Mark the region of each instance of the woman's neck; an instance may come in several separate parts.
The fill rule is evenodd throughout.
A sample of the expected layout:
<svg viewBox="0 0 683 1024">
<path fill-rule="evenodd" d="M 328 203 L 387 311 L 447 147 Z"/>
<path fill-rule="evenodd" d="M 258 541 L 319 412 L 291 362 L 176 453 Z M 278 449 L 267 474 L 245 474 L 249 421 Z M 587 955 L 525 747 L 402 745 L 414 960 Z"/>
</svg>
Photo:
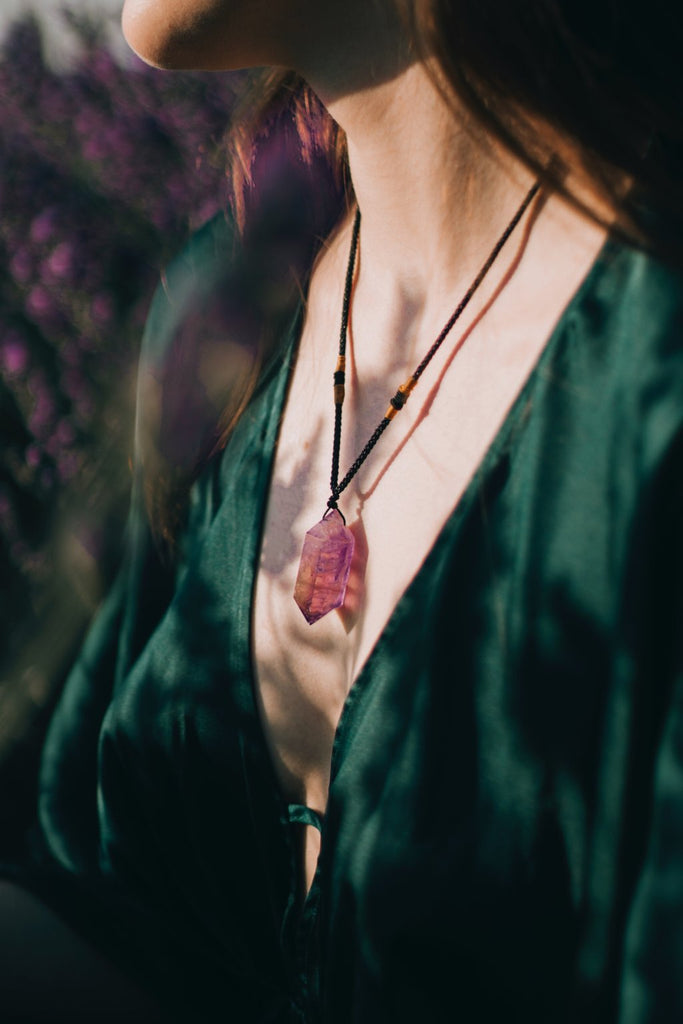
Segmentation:
<svg viewBox="0 0 683 1024">
<path fill-rule="evenodd" d="M 356 304 L 361 304 L 363 291 L 381 301 L 386 308 L 424 311 L 427 316 L 437 316 L 445 300 L 468 285 L 531 184 L 531 174 L 485 134 L 456 100 L 448 102 L 436 86 L 436 64 L 417 59 L 404 27 L 390 4 L 361 0 L 354 17 L 336 19 L 329 17 L 330 4 L 322 6 L 315 34 L 316 47 L 297 36 L 298 53 L 293 53 L 295 64 L 346 134 L 352 183 L 362 216 Z"/>
<path fill-rule="evenodd" d="M 416 59 L 401 24 L 388 20 L 376 25 L 372 19 L 388 18 L 389 4 L 364 0 L 358 18 L 318 25 L 315 47 L 303 45 L 290 64 L 306 78 L 347 136 L 351 178 L 363 220 L 349 331 L 352 348 L 374 362 L 366 371 L 382 376 L 397 359 L 406 366 L 429 345 L 468 288 L 532 184 L 533 174 L 479 126 L 456 96 L 447 100 L 436 84 L 436 64 Z M 556 262 L 591 259 L 601 233 L 559 197 L 545 197 L 542 217 L 540 202 L 525 221 L 534 231 L 518 231 L 468 310 L 462 328 L 472 321 L 504 282 L 514 282 L 520 308 L 537 292 L 550 252 Z M 335 294 L 343 277 L 351 225 L 346 225 L 327 263 L 323 292 Z M 521 287 L 520 270 L 527 286 Z"/>
<path fill-rule="evenodd" d="M 331 114 L 346 131 L 352 181 L 362 216 L 362 261 L 409 298 L 417 299 L 429 292 L 446 288 L 451 294 L 464 280 L 473 276 L 530 185 L 532 176 L 473 126 L 467 124 L 466 112 L 447 106 L 424 63 L 412 63 L 392 79 L 337 99 L 328 106 Z"/>
<path fill-rule="evenodd" d="M 412 62 L 378 82 L 365 82 L 327 97 L 324 84 L 312 83 L 347 137 L 351 177 L 362 218 L 360 242 L 351 324 L 352 335 L 361 332 L 360 342 L 381 357 L 376 337 L 387 339 L 386 359 L 391 359 L 399 338 L 405 359 L 410 359 L 427 337 L 434 337 L 452 311 L 456 298 L 465 292 L 532 183 L 531 175 L 468 122 L 464 111 L 448 106 L 424 63 Z M 344 232 L 337 276 L 342 274 L 349 239 Z"/>
</svg>

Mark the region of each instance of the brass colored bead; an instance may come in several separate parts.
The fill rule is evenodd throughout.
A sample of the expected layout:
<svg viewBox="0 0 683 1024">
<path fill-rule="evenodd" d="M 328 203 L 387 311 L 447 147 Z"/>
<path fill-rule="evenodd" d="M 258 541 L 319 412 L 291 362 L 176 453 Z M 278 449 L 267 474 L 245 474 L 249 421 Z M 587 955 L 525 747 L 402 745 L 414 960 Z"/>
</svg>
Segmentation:
<svg viewBox="0 0 683 1024">
<path fill-rule="evenodd" d="M 345 395 L 345 388 L 343 384 L 334 385 L 334 402 L 337 406 L 343 404 Z"/>
</svg>

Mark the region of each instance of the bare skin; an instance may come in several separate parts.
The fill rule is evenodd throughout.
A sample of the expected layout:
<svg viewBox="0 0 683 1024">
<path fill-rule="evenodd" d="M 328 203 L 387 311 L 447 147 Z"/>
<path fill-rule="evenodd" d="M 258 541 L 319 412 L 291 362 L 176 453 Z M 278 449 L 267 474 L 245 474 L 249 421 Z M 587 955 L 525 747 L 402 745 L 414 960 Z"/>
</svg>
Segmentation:
<svg viewBox="0 0 683 1024">
<path fill-rule="evenodd" d="M 309 627 L 291 598 L 304 532 L 319 519 L 327 497 L 333 426 L 331 382 L 351 224 L 346 224 L 319 260 L 311 280 L 305 324 L 279 438 L 254 605 L 254 657 L 264 730 L 280 785 L 288 799 L 305 803 L 322 813 L 326 807 L 333 738 L 345 699 L 396 605 L 423 562 L 542 351 L 553 328 L 602 246 L 605 232 L 552 195 L 531 211 L 409 402 L 344 495 L 343 509 L 367 554 L 361 600 Z M 460 299 L 531 183 L 529 172 L 479 133 L 455 99 L 449 107 L 435 89 L 427 65 L 413 59 L 402 29 L 382 2 L 361 4 L 342 17 L 337 4 L 271 3 L 268 17 L 259 3 L 128 0 L 123 19 L 129 40 L 147 60 L 179 66 L 234 67 L 254 62 L 287 64 L 305 76 L 347 134 L 352 179 L 362 215 L 361 238 L 350 325 L 350 354 L 341 465 L 349 466 L 383 414 L 391 394 L 415 367 Z M 311 884 L 319 852 L 319 834 L 306 828 L 305 885 Z M 204 33 L 211 18 L 225 29 L 220 46 Z M 188 11 L 204 12 L 187 32 Z M 267 24 L 255 32 L 252 23 L 265 17 Z M 158 17 L 172 25 L 164 37 Z"/>
</svg>

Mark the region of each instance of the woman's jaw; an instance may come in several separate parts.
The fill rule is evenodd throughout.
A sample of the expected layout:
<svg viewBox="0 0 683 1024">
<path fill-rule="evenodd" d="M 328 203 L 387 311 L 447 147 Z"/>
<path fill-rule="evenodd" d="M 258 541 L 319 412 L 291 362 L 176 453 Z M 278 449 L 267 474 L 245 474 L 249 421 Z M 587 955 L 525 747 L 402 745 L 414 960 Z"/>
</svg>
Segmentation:
<svg viewBox="0 0 683 1024">
<path fill-rule="evenodd" d="M 289 4 L 290 16 L 286 20 L 276 0 L 158 0 L 124 0 L 122 19 L 123 34 L 131 48 L 146 62 L 161 68 L 201 70 L 232 70 L 243 67 L 285 63 L 289 51 L 288 38 L 294 31 L 303 4 L 296 0 Z"/>
<path fill-rule="evenodd" d="M 413 60 L 403 24 L 398 17 L 393 0 L 123 0 L 122 29 L 129 46 L 146 62 L 163 69 L 232 70 L 249 67 L 282 66 L 300 73 L 327 103 L 338 97 L 391 79 Z"/>
</svg>

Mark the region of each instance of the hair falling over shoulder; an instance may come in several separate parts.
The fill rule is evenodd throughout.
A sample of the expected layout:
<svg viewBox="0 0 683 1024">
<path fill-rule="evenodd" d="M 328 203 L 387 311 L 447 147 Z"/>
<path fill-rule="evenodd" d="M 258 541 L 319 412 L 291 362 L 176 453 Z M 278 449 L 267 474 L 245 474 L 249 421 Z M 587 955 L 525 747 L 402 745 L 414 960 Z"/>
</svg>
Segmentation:
<svg viewBox="0 0 683 1024">
<path fill-rule="evenodd" d="M 277 126 L 282 131 L 294 131 L 297 154 L 305 166 L 310 167 L 320 158 L 327 162 L 337 189 L 349 191 L 345 136 L 308 84 L 295 72 L 279 68 L 268 68 L 252 73 L 249 87 L 245 89 L 234 111 L 232 122 L 226 134 L 226 143 L 231 200 L 236 223 L 240 231 L 245 231 L 247 215 L 247 197 L 254 184 L 254 166 L 259 142 Z"/>
<path fill-rule="evenodd" d="M 269 70 L 253 73 L 233 116 L 226 140 L 232 210 L 225 223 L 205 226 L 206 242 L 190 242 L 191 254 L 178 271 L 169 273 L 158 298 L 166 307 L 163 344 L 152 342 L 152 348 L 163 353 L 162 362 L 143 361 L 140 373 L 137 442 L 138 476 L 152 530 L 164 557 L 173 557 L 191 486 L 209 461 L 223 449 L 252 396 L 265 366 L 277 355 L 282 338 L 305 291 L 317 250 L 338 224 L 350 198 L 343 134 L 305 83 L 291 72 Z M 191 273 L 196 284 L 189 288 L 182 275 Z"/>
</svg>

